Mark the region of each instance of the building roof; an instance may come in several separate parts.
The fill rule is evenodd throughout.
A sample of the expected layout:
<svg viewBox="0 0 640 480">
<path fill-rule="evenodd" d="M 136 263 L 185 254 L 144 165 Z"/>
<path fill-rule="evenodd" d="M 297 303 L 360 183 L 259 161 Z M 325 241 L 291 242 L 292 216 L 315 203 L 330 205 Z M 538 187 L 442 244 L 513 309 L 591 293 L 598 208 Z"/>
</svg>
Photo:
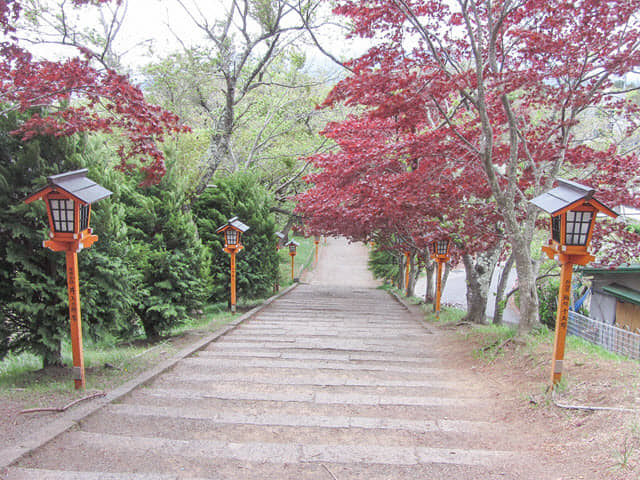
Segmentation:
<svg viewBox="0 0 640 480">
<path fill-rule="evenodd" d="M 633 264 L 629 265 L 623 265 L 613 268 L 599 268 L 595 267 L 583 268 L 580 271 L 585 274 L 592 275 L 602 275 L 625 274 L 636 274 L 640 273 L 640 264 Z"/>
<path fill-rule="evenodd" d="M 610 285 L 602 287 L 603 291 L 615 297 L 620 300 L 640 305 L 640 292 L 636 290 L 614 283 Z"/>
</svg>

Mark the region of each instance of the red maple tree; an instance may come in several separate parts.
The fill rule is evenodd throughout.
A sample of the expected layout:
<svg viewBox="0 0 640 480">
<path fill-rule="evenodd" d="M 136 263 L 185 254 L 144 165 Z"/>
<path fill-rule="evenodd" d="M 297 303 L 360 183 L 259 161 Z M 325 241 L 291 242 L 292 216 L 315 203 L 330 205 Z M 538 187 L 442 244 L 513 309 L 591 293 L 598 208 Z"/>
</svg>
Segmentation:
<svg viewBox="0 0 640 480">
<path fill-rule="evenodd" d="M 477 167 L 460 164 L 446 152 L 426 149 L 422 142 L 426 137 L 409 132 L 401 133 L 403 126 L 394 120 L 370 114 L 359 117 L 351 117 L 345 121 L 328 125 L 323 134 L 334 141 L 339 148 L 333 152 L 313 157 L 313 162 L 321 171 L 306 177 L 314 186 L 298 197 L 298 209 L 308 218 L 307 228 L 315 232 L 346 235 L 352 240 L 375 241 L 377 248 L 395 251 L 399 262 L 407 251 L 429 269 L 430 263 L 428 248 L 432 241 L 447 236 L 455 246 L 451 251 L 454 265 L 467 256 L 502 248 L 501 217 L 497 213 L 486 183 L 476 181 L 482 174 Z M 479 307 L 469 309 L 483 314 L 486 306 L 486 292 L 481 292 L 470 299 L 469 304 L 482 303 Z M 482 273 L 490 278 L 492 271 L 491 267 Z M 476 321 L 484 320 L 484 316 L 470 319 Z M 478 269 L 469 274 L 475 275 Z"/>
<path fill-rule="evenodd" d="M 21 135 L 26 140 L 36 135 L 68 136 L 85 131 L 112 133 L 120 133 L 124 141 L 118 152 L 121 159 L 120 169 L 129 170 L 140 168 L 145 174 L 144 184 L 157 183 L 165 173 L 164 156 L 158 145 L 167 133 L 187 131 L 187 127 L 181 125 L 177 116 L 157 106 L 147 103 L 141 90 L 130 83 L 128 78 L 112 70 L 100 71 L 90 65 L 91 53 L 80 48 L 79 57 L 60 61 L 38 60 L 28 51 L 20 46 L 17 38 L 15 25 L 21 13 L 20 2 L 15 0 L 0 1 L 0 23 L 4 37 L 0 43 L 0 97 L 1 113 L 5 115 L 13 111 L 31 111 L 35 112 L 14 134 Z M 73 0 L 74 4 L 78 6 L 95 2 L 91 0 Z M 98 0 L 99 4 L 110 0 Z"/>
<path fill-rule="evenodd" d="M 515 257 L 520 289 L 521 325 L 526 329 L 538 323 L 538 305 L 535 281 L 539 264 L 532 256 L 531 245 L 539 213 L 527 200 L 549 189 L 559 175 L 595 187 L 600 198 L 612 205 L 640 206 L 636 185 L 639 158 L 634 154 L 619 155 L 614 145 L 604 151 L 577 137 L 577 128 L 589 122 L 593 111 L 606 111 L 630 132 L 637 128 L 638 105 L 628 100 L 629 87 L 617 88 L 620 79 L 640 65 L 640 24 L 635 3 L 624 0 L 580 0 L 572 2 L 561 0 L 458 0 L 373 0 L 364 4 L 355 0 L 342 0 L 335 11 L 352 19 L 355 35 L 377 39 L 377 45 L 348 65 L 354 73 L 338 84 L 324 103 L 327 107 L 339 102 L 364 108 L 362 121 L 394 120 L 393 138 L 378 136 L 385 152 L 396 148 L 398 160 L 412 167 L 412 180 L 427 190 L 436 186 L 424 184 L 423 175 L 440 175 L 440 181 L 451 189 L 473 192 L 473 198 L 489 199 L 474 192 L 483 184 L 490 194 Z M 357 161 L 373 161 L 357 154 L 345 161 L 348 172 Z M 468 241 L 484 227 L 469 230 Z M 467 221 L 477 221 L 477 215 L 469 215 Z M 431 166 L 423 171 L 425 159 Z M 436 170 L 438 161 L 445 167 Z M 452 202 L 461 198 L 452 194 Z M 377 158 L 380 164 L 389 160 Z M 432 203 L 434 195 L 426 195 Z"/>
</svg>

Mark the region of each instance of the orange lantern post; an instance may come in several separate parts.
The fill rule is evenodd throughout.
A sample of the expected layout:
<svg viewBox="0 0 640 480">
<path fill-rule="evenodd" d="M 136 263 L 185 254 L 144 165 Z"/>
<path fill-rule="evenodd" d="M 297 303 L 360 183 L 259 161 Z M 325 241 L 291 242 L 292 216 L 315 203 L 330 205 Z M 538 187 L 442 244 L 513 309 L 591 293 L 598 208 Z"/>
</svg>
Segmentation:
<svg viewBox="0 0 640 480">
<path fill-rule="evenodd" d="M 405 295 L 408 297 L 410 293 L 409 288 L 410 265 L 410 252 L 406 251 L 408 252 L 404 252 L 405 258 Z"/>
<path fill-rule="evenodd" d="M 227 223 L 216 230 L 216 233 L 224 233 L 225 246 L 222 250 L 230 254 L 230 308 L 232 313 L 236 313 L 236 254 L 241 251 L 244 247 L 241 242 L 241 237 L 245 232 L 249 230 L 249 227 L 239 220 L 238 217 L 232 217 Z"/>
<path fill-rule="evenodd" d="M 316 266 L 318 264 L 318 260 L 319 246 L 321 236 L 319 235 L 315 235 L 314 239 L 315 245 L 315 262 Z"/>
<path fill-rule="evenodd" d="M 442 288 L 442 273 L 443 265 L 450 260 L 449 253 L 450 240 L 448 238 L 444 239 L 436 240 L 431 243 L 431 258 L 437 262 L 436 293 L 434 308 L 436 315 L 439 319 Z"/>
<path fill-rule="evenodd" d="M 287 243 L 284 245 L 289 247 L 289 253 L 291 257 L 291 278 L 293 282 L 295 280 L 294 269 L 294 257 L 296 256 L 297 248 L 300 244 L 294 240 L 292 240 Z"/>
<path fill-rule="evenodd" d="M 595 190 L 577 183 L 562 179 L 558 179 L 559 186 L 531 200 L 532 203 L 551 215 L 551 238 L 546 246 L 541 247 L 549 258 L 558 260 L 561 266 L 561 271 L 551 372 L 551 389 L 559 383 L 562 376 L 565 345 L 568 323 L 568 313 L 571 300 L 571 285 L 573 265 L 585 265 L 596 258 L 588 252 L 597 214 L 601 213 L 615 218 L 618 214 L 594 198 Z"/>
<path fill-rule="evenodd" d="M 30 203 L 36 200 L 44 200 L 47 208 L 50 231 L 50 239 L 43 242 L 43 246 L 55 251 L 65 251 L 66 263 L 73 366 L 73 376 L 76 389 L 83 389 L 86 385 L 83 352 L 80 298 L 77 253 L 85 248 L 89 248 L 98 238 L 89 227 L 92 203 L 110 196 L 111 192 L 86 177 L 87 168 L 48 177 L 48 186 L 25 199 L 25 203 Z"/>
</svg>

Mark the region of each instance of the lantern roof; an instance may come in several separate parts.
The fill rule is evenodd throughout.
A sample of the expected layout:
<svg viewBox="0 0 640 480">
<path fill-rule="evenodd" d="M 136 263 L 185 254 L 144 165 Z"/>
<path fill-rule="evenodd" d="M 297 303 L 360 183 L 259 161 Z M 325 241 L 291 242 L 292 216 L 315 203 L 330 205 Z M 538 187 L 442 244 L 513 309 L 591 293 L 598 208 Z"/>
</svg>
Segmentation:
<svg viewBox="0 0 640 480">
<path fill-rule="evenodd" d="M 597 210 L 605 214 L 613 217 L 617 217 L 617 213 L 593 197 L 595 190 L 591 188 L 572 181 L 558 178 L 558 186 L 551 190 L 533 198 L 530 202 L 553 216 L 583 204 L 588 204 L 592 206 Z"/>
<path fill-rule="evenodd" d="M 293 245 L 297 246 L 296 247 L 300 245 L 300 243 L 292 239 L 293 240 L 291 240 L 284 245 L 286 246 Z"/>
<path fill-rule="evenodd" d="M 24 202 L 29 203 L 35 200 L 40 199 L 45 195 L 56 190 L 61 190 L 83 203 L 90 204 L 110 196 L 112 192 L 86 177 L 88 169 L 81 169 L 47 177 L 49 185 L 28 197 Z"/>
<path fill-rule="evenodd" d="M 216 231 L 216 233 L 220 233 L 230 228 L 232 228 L 242 233 L 244 233 L 251 228 L 239 220 L 237 216 L 234 216 L 224 225 L 220 227 Z"/>
<path fill-rule="evenodd" d="M 280 240 L 281 238 L 281 240 L 286 238 L 284 234 L 281 232 L 275 232 L 275 234 Z"/>
</svg>

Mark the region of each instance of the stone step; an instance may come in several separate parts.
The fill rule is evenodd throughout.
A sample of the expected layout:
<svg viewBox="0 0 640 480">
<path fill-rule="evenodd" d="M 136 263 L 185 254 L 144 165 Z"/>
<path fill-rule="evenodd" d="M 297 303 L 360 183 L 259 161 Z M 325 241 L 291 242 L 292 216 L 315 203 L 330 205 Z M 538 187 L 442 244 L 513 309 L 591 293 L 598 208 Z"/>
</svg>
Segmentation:
<svg viewBox="0 0 640 480">
<path fill-rule="evenodd" d="M 184 388 L 146 388 L 146 394 L 150 396 L 157 396 L 165 398 L 196 400 L 203 399 L 244 400 L 259 401 L 302 402 L 315 404 L 360 405 L 367 405 L 378 406 L 385 405 L 435 407 L 472 407 L 476 403 L 487 401 L 479 398 L 456 398 L 452 397 L 369 394 L 315 391 L 286 386 L 281 386 L 280 388 L 259 390 L 248 388 L 244 391 L 236 390 L 226 390 L 222 388 L 205 387 L 188 389 Z"/>
<path fill-rule="evenodd" d="M 373 330 L 367 331 L 364 329 L 344 330 L 333 329 L 329 331 L 323 329 L 295 328 L 297 329 L 273 329 L 251 330 L 239 330 L 233 331 L 225 335 L 225 339 L 230 339 L 246 341 L 264 341 L 268 339 L 280 340 L 284 338 L 289 339 L 330 339 L 334 338 L 345 339 L 357 339 L 382 338 L 391 340 L 395 339 L 407 341 L 415 340 L 415 337 L 424 333 L 420 331 L 391 332 L 381 329 L 378 331 Z"/>
<path fill-rule="evenodd" d="M 212 431 L 217 427 L 225 425 L 286 427 L 305 427 L 321 429 L 349 429 L 372 430 L 377 436 L 385 435 L 384 441 L 391 443 L 399 441 L 391 438 L 395 433 L 411 432 L 430 435 L 422 441 L 435 438 L 435 434 L 464 434 L 467 439 L 472 433 L 495 432 L 506 428 L 501 424 L 479 421 L 446 420 L 448 419 L 420 420 L 402 418 L 326 415 L 299 415 L 277 412 L 240 412 L 217 408 L 203 408 L 147 405 L 141 404 L 115 404 L 109 406 L 102 412 L 89 418 L 82 423 L 82 430 L 87 431 L 112 433 L 122 425 L 126 425 L 125 430 L 118 430 L 118 434 L 126 434 L 143 433 L 141 425 L 146 422 L 158 436 L 171 432 L 175 435 L 175 427 L 177 421 L 189 422 L 193 426 L 185 429 L 189 435 L 200 435 L 202 431 Z M 362 443 L 360 438 L 353 440 L 341 438 L 340 443 Z M 166 420 L 167 428 L 158 424 Z M 154 422 L 147 422 L 150 417 Z"/>
<path fill-rule="evenodd" d="M 475 392 L 465 390 L 459 386 L 455 388 L 437 388 L 421 386 L 342 385 L 304 384 L 298 383 L 273 381 L 269 383 L 258 380 L 253 382 L 239 381 L 235 380 L 217 381 L 207 380 L 205 376 L 196 375 L 176 376 L 167 375 L 154 381 L 150 386 L 155 389 L 166 389 L 182 391 L 199 391 L 212 396 L 223 395 L 227 398 L 237 394 L 239 399 L 252 392 L 258 392 L 262 395 L 279 395 L 283 393 L 290 394 L 292 398 L 323 398 L 330 395 L 341 397 L 356 395 L 360 398 L 369 397 L 379 399 L 381 404 L 387 403 L 386 398 L 412 398 L 417 399 L 423 397 L 427 399 L 438 398 L 442 399 L 453 398 L 463 401 L 475 399 L 479 396 Z"/>
<path fill-rule="evenodd" d="M 500 469 L 492 469 L 485 467 L 439 463 L 410 465 L 352 464 L 332 464 L 328 462 L 299 463 L 295 464 L 261 463 L 242 462 L 229 459 L 206 459 L 187 457 L 172 457 L 166 460 L 149 464 L 144 456 L 140 458 L 126 457 L 122 459 L 113 457 L 112 463 L 116 463 L 120 460 L 128 461 L 131 466 L 130 470 L 115 473 L 102 470 L 88 471 L 86 467 L 71 471 L 36 468 L 25 468 L 13 467 L 9 469 L 5 480 L 176 480 L 237 480 L 241 479 L 314 480 L 330 479 L 349 480 L 386 480 L 395 479 L 462 480 L 498 479 L 503 480 L 526 480 L 531 478 L 525 475 L 508 476 Z M 158 469 L 170 473 L 156 473 Z"/>
<path fill-rule="evenodd" d="M 132 458 L 147 456 L 147 463 L 174 457 L 224 459 L 257 463 L 296 463 L 323 462 L 341 464 L 363 464 L 414 465 L 438 463 L 490 467 L 512 460 L 517 456 L 514 452 L 498 450 L 451 448 L 440 448 L 420 446 L 387 446 L 375 444 L 366 445 L 314 444 L 299 444 L 275 442 L 243 442 L 239 443 L 214 440 L 181 440 L 170 438 L 113 435 L 80 431 L 73 431 L 66 435 L 65 448 L 60 450 L 55 461 L 74 469 L 80 467 L 91 471 L 102 466 L 105 460 L 116 457 L 126 456 Z"/>
<path fill-rule="evenodd" d="M 345 387 L 351 390 L 367 387 L 378 388 L 400 388 L 429 389 L 432 394 L 434 390 L 464 391 L 468 395 L 473 391 L 473 387 L 461 386 L 456 382 L 451 380 L 409 380 L 400 380 L 396 378 L 378 378 L 360 375 L 350 376 L 317 372 L 310 374 L 291 375 L 283 376 L 272 373 L 271 375 L 260 375 L 252 373 L 246 374 L 235 372 L 223 372 L 218 374 L 206 373 L 189 373 L 187 381 L 197 383 L 217 383 L 224 384 L 241 382 L 247 384 L 286 385 L 325 387 Z M 168 373 L 162 376 L 161 380 L 166 383 L 176 385 L 186 377 L 177 367 L 172 373 Z M 161 383 L 154 383 L 155 387 Z"/>
<path fill-rule="evenodd" d="M 410 369 L 400 370 L 399 368 L 358 370 L 346 368 L 320 369 L 308 368 L 301 362 L 297 368 L 253 367 L 230 367 L 224 368 L 216 364 L 212 365 L 205 362 L 197 364 L 190 362 L 180 362 L 172 369 L 171 373 L 184 373 L 188 375 L 236 375 L 242 377 L 250 376 L 270 379 L 268 383 L 276 383 L 278 378 L 310 379 L 313 384 L 316 377 L 320 379 L 330 376 L 334 378 L 341 378 L 347 381 L 356 381 L 361 379 L 367 381 L 379 380 L 383 382 L 392 381 L 425 381 L 431 379 L 439 381 L 456 379 L 463 381 L 465 377 L 455 376 L 455 369 L 435 368 L 427 371 L 430 375 L 417 375 Z M 463 382 L 458 386 L 463 389 L 468 388 Z"/>
<path fill-rule="evenodd" d="M 250 349 L 255 348 L 264 350 L 268 349 L 273 350 L 277 350 L 281 349 L 288 350 L 308 351 L 349 352 L 347 353 L 364 352 L 372 354 L 382 353 L 380 354 L 421 355 L 430 350 L 426 346 L 422 347 L 407 345 L 399 345 L 395 343 L 386 344 L 373 342 L 332 340 L 331 342 L 312 341 L 274 342 L 246 342 L 221 339 L 206 346 L 206 350 L 231 350 Z"/>
<path fill-rule="evenodd" d="M 207 397 L 203 395 L 175 395 L 169 390 L 158 391 L 151 388 L 144 388 L 133 392 L 122 401 L 123 404 L 144 405 L 170 407 L 192 407 L 196 409 L 216 409 L 239 413 L 247 412 L 256 413 L 278 413 L 290 415 L 352 416 L 380 418 L 393 418 L 417 420 L 433 420 L 438 419 L 468 421 L 488 421 L 491 417 L 490 412 L 473 408 L 468 403 L 459 405 L 405 405 L 389 404 L 379 405 L 320 403 L 293 401 L 217 398 Z"/>
<path fill-rule="evenodd" d="M 348 362 L 325 360 L 301 360 L 285 358 L 270 358 L 230 357 L 223 361 L 219 358 L 201 355 L 194 357 L 189 357 L 180 362 L 182 366 L 215 370 L 221 369 L 226 370 L 241 368 L 295 369 L 314 370 L 361 371 L 374 371 L 428 375 L 436 377 L 445 373 L 446 369 L 438 368 L 431 366 L 415 365 L 399 362 L 393 365 L 388 362 L 374 362 L 368 361 Z"/>
<path fill-rule="evenodd" d="M 41 480 L 175 480 L 177 475 L 173 474 L 166 475 L 155 473 L 136 473 L 126 472 L 120 473 L 104 472 L 50 470 L 38 469 L 16 468 L 10 468 L 7 474 L 6 480 L 32 480 L 36 479 Z M 208 480 L 204 477 L 179 477 L 191 480 Z"/>
<path fill-rule="evenodd" d="M 408 356 L 380 353 L 356 352 L 306 349 L 302 350 L 298 349 L 262 349 L 256 348 L 236 349 L 232 350 L 226 349 L 222 351 L 211 348 L 197 352 L 197 356 L 201 357 L 220 358 L 246 357 L 261 358 L 275 358 L 305 360 L 331 360 L 349 362 L 367 361 L 376 362 L 387 362 L 413 364 L 431 364 L 438 359 L 434 356 L 429 354 Z"/>
</svg>

